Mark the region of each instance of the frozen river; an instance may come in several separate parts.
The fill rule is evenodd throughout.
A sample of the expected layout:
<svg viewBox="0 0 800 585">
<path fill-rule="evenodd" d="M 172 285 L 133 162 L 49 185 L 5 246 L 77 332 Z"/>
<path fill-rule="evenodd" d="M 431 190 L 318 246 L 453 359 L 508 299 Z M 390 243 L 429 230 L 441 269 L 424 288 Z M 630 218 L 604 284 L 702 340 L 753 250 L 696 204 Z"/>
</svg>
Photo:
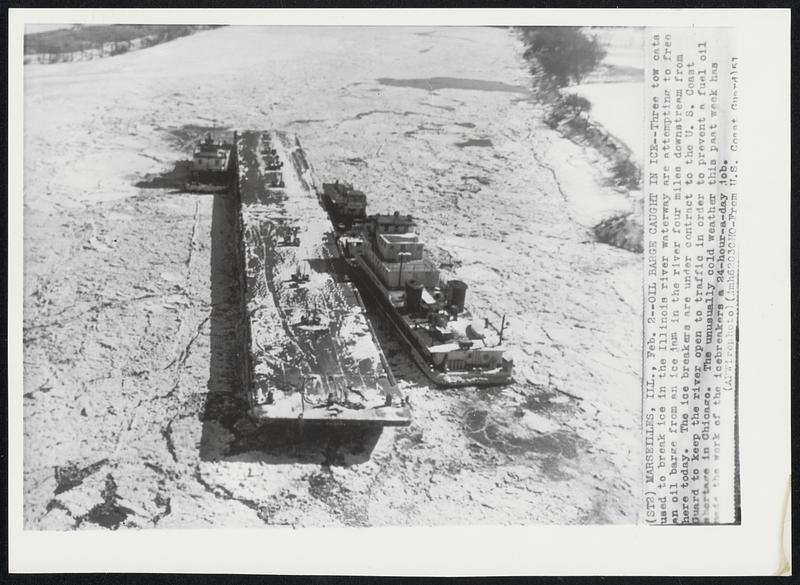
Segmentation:
<svg viewBox="0 0 800 585">
<path fill-rule="evenodd" d="M 286 524 L 297 526 L 476 523 L 635 522 L 638 507 L 640 418 L 641 256 L 594 242 L 590 227 L 602 218 L 629 209 L 630 202 L 607 185 L 592 156 L 546 127 L 532 94 L 521 45 L 510 30 L 497 28 L 319 27 L 297 28 L 225 27 L 109 59 L 25 67 L 25 524 L 37 528 L 247 526 Z M 508 345 L 516 361 L 517 383 L 507 389 L 441 391 L 429 387 L 387 331 L 381 332 L 394 373 L 412 399 L 414 421 L 409 428 L 387 430 L 377 436 L 318 435 L 297 443 L 291 433 L 260 432 L 242 417 L 230 307 L 236 276 L 222 259 L 232 251 L 219 196 L 183 194 L 148 180 L 190 156 L 195 137 L 212 125 L 241 129 L 281 129 L 297 134 L 317 174 L 324 180 L 345 179 L 367 193 L 370 211 L 414 213 L 426 244 L 445 271 L 469 283 L 467 304 L 493 321 L 508 316 Z"/>
</svg>

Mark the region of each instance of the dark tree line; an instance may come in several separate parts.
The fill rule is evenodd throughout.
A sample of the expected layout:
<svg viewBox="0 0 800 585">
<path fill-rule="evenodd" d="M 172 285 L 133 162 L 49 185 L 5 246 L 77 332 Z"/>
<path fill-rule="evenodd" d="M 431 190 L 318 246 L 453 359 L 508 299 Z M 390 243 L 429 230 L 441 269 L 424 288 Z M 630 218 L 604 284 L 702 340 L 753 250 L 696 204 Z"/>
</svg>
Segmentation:
<svg viewBox="0 0 800 585">
<path fill-rule="evenodd" d="M 521 36 L 526 48 L 524 56 L 531 64 L 533 73 L 538 67 L 560 87 L 566 86 L 571 82 L 578 83 L 600 63 L 606 54 L 594 35 L 590 38 L 578 27 L 545 26 L 543 27 L 520 27 Z"/>
<path fill-rule="evenodd" d="M 24 42 L 24 51 L 26 55 L 46 55 L 49 62 L 72 59 L 67 54 L 96 50 L 103 52 L 109 48 L 110 55 L 123 53 L 131 48 L 131 41 L 141 38 L 143 47 L 170 41 L 210 27 L 193 25 L 86 25 L 25 35 Z"/>
</svg>

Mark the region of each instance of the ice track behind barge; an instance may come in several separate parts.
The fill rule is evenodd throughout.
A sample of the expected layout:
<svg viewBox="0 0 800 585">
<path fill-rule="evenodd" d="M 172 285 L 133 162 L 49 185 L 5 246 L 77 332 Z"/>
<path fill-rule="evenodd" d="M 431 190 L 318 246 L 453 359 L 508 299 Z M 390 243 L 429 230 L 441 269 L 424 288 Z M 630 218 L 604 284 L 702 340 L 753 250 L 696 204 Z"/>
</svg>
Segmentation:
<svg viewBox="0 0 800 585">
<path fill-rule="evenodd" d="M 239 199 L 238 236 L 240 244 L 243 313 L 245 317 L 241 333 L 243 383 L 248 395 L 251 417 L 261 420 L 292 420 L 374 424 L 381 426 L 409 424 L 410 411 L 396 384 L 365 313 L 365 309 L 356 289 L 347 279 L 345 262 L 340 256 L 328 216 L 317 199 L 313 174 L 297 138 L 286 133 L 246 131 L 236 137 L 235 180 L 234 196 Z"/>
</svg>

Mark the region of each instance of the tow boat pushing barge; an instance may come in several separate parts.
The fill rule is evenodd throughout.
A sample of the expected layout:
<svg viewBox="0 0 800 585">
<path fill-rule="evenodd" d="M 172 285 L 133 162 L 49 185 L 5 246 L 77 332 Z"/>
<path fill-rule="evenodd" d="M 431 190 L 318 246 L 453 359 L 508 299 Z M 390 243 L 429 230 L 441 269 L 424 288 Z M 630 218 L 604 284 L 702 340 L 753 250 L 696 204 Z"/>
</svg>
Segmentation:
<svg viewBox="0 0 800 585">
<path fill-rule="evenodd" d="M 412 216 L 399 214 L 366 216 L 366 196 L 347 183 L 324 183 L 321 196 L 337 232 L 337 243 L 344 257 L 348 259 L 354 278 L 364 295 L 372 299 L 385 318 L 392 323 L 404 341 L 416 363 L 431 381 L 438 385 L 448 387 L 473 385 L 484 386 L 512 383 L 513 361 L 504 357 L 505 349 L 502 345 L 505 322 L 504 316 L 499 329 L 486 320 L 475 319 L 465 307 L 467 284 L 458 280 L 444 280 L 438 270 L 424 254 L 424 245 L 415 231 L 416 225 Z"/>
<path fill-rule="evenodd" d="M 347 267 L 338 250 L 330 223 L 315 194 L 314 178 L 297 139 L 284 133 L 247 131 L 235 137 L 235 194 L 239 203 L 238 236 L 242 266 L 240 270 L 244 324 L 240 327 L 243 383 L 248 392 L 251 417 L 263 420 L 293 420 L 375 424 L 381 426 L 408 425 L 411 411 L 398 388 L 369 323 L 359 293 L 346 276 Z"/>
</svg>

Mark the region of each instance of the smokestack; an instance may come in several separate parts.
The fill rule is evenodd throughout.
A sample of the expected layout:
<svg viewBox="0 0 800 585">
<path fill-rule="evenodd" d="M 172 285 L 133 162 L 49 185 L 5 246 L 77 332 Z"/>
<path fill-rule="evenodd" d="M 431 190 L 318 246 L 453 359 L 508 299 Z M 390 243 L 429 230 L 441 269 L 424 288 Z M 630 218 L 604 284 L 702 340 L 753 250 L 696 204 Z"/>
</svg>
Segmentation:
<svg viewBox="0 0 800 585">
<path fill-rule="evenodd" d="M 466 293 L 468 287 L 467 284 L 462 281 L 456 280 L 452 280 L 447 283 L 448 293 L 448 304 L 456 307 L 456 308 L 459 313 L 463 311 L 464 309 Z"/>
<path fill-rule="evenodd" d="M 422 283 L 415 280 L 410 280 L 405 283 L 406 307 L 409 313 L 416 313 L 420 310 L 423 287 Z"/>
</svg>

